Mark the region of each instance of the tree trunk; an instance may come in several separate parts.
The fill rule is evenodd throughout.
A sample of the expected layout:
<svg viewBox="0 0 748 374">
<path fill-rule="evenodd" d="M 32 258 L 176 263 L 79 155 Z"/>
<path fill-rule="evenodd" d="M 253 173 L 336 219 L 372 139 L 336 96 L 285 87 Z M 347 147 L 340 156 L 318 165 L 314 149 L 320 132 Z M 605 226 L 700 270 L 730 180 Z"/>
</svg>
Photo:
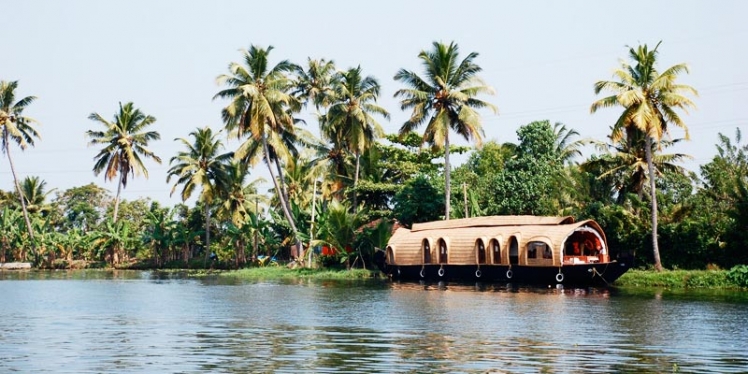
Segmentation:
<svg viewBox="0 0 748 374">
<path fill-rule="evenodd" d="M 281 201 L 281 206 L 285 216 L 289 223 L 291 227 L 294 238 L 296 240 L 297 250 L 300 252 L 302 248 L 301 242 L 298 236 L 298 231 L 292 216 L 289 208 L 286 202 L 285 203 L 285 198 L 273 171 L 268 148 L 267 140 L 264 136 L 262 139 L 263 143 L 263 148 L 267 165 L 276 191 L 278 194 Z"/>
<path fill-rule="evenodd" d="M 466 183 L 464 181 L 462 184 L 463 190 L 464 210 L 464 218 L 469 218 L 468 204 L 467 191 Z"/>
<path fill-rule="evenodd" d="M 277 171 L 278 169 L 278 177 L 280 181 L 281 192 L 283 193 L 283 199 L 280 201 L 284 201 L 286 205 L 286 209 L 288 209 L 290 213 L 291 210 L 288 191 L 285 185 L 285 179 L 284 175 L 283 170 L 280 163 L 277 159 L 274 159 L 276 166 Z"/>
<path fill-rule="evenodd" d="M 38 256 L 35 243 L 35 239 L 26 206 L 25 199 L 20 187 L 15 170 L 10 151 L 10 144 L 7 130 L 4 129 L 3 134 L 4 140 L 6 147 L 6 151 L 16 190 L 19 196 L 23 215 L 29 236 L 29 244 L 31 247 L 34 258 L 34 264 L 37 265 L 38 260 Z M 22 260 L 25 260 L 25 249 L 22 253 Z"/>
<path fill-rule="evenodd" d="M 124 177 L 121 170 L 120 171 L 120 177 L 118 183 L 117 193 L 115 199 L 115 203 L 113 213 L 113 223 L 117 223 L 116 222 L 118 218 L 118 212 L 120 200 L 120 196 L 123 179 Z"/>
<path fill-rule="evenodd" d="M 450 174 L 450 160 L 449 162 L 450 151 L 449 134 L 447 130 L 447 134 L 445 136 L 445 220 L 449 220 L 450 218 L 451 199 Z"/>
<path fill-rule="evenodd" d="M 207 268 L 208 260 L 210 256 L 211 252 L 210 243 L 210 207 L 207 201 L 204 201 L 205 207 L 205 234 L 206 242 L 204 262 L 204 267 Z"/>
<path fill-rule="evenodd" d="M 356 163 L 354 179 L 353 198 L 353 209 L 354 213 L 357 213 L 358 204 L 357 197 L 357 190 L 356 190 L 358 182 L 360 170 L 360 153 L 356 151 Z"/>
<path fill-rule="evenodd" d="M 649 172 L 649 176 L 651 197 L 651 209 L 652 231 L 652 238 L 654 261 L 655 270 L 662 271 L 663 269 L 661 262 L 658 244 L 658 211 L 656 195 L 655 170 L 653 161 L 652 146 L 653 145 L 651 136 L 647 135 L 646 142 L 646 155 Z"/>
</svg>

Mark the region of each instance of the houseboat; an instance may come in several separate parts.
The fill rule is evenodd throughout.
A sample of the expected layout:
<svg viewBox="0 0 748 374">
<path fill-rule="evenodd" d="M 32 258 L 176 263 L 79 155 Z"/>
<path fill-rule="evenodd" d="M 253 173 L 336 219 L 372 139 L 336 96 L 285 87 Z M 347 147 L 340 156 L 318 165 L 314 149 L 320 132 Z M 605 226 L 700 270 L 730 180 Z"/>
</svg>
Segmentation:
<svg viewBox="0 0 748 374">
<path fill-rule="evenodd" d="M 630 261 L 611 259 L 605 235 L 599 224 L 592 220 L 576 222 L 572 217 L 508 216 L 481 217 L 429 222 L 414 224 L 411 229 L 399 228 L 392 235 L 385 250 L 378 253 L 376 260 L 380 270 L 394 279 L 405 280 L 507 282 L 555 285 L 610 285 L 630 268 Z"/>
</svg>

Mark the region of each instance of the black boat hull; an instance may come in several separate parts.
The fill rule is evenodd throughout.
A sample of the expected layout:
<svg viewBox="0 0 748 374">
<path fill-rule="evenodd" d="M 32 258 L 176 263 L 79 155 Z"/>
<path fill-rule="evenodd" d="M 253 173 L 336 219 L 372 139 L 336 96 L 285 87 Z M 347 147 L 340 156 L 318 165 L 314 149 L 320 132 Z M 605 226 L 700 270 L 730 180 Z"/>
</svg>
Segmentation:
<svg viewBox="0 0 748 374">
<path fill-rule="evenodd" d="M 393 279 L 405 281 L 420 281 L 493 282 L 507 282 L 544 285 L 553 285 L 557 284 L 570 285 L 583 285 L 610 286 L 630 268 L 629 264 L 616 261 L 605 263 L 571 264 L 560 267 L 507 265 L 492 265 L 488 264 L 476 265 L 459 265 L 437 264 L 400 266 L 387 264 L 383 261 L 376 261 L 381 271 Z"/>
</svg>

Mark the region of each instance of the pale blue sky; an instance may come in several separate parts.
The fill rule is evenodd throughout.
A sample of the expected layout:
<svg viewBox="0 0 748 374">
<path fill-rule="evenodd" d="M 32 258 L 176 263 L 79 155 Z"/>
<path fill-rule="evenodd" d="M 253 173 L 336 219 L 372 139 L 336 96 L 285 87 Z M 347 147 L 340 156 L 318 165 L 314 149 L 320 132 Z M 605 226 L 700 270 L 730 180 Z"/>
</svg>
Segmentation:
<svg viewBox="0 0 748 374">
<path fill-rule="evenodd" d="M 2 1 L 3 33 L 0 54 L 0 80 L 20 80 L 18 96 L 36 95 L 38 99 L 25 113 L 39 121 L 42 138 L 35 147 L 22 153 L 14 147 L 19 176 L 36 175 L 47 181 L 50 188 L 65 189 L 93 182 L 116 192 L 116 184 L 94 176 L 91 170 L 96 149 L 87 147 L 83 132 L 98 125 L 86 118 L 93 111 L 111 120 L 119 102 L 133 101 L 138 108 L 158 119 L 153 127 L 163 138 L 150 146 L 164 161 L 163 165 L 147 162 L 150 178 L 134 178 L 121 196 L 129 200 L 145 195 L 170 205 L 179 202 L 177 195 L 169 197 L 171 186 L 165 182 L 169 159 L 181 148 L 173 139 L 205 125 L 221 129 L 220 110 L 226 103 L 210 100 L 219 89 L 214 80 L 231 62 L 240 60 L 239 48 L 273 45 L 271 64 L 285 59 L 304 64 L 307 57 L 333 59 L 341 69 L 361 64 L 365 74 L 376 76 L 383 88 L 380 104 L 392 113 L 391 121 L 381 121 L 387 132 L 395 132 L 408 116 L 391 96 L 401 86 L 391 78 L 400 67 L 421 72 L 417 54 L 435 41 L 457 41 L 463 54 L 476 50 L 484 81 L 495 88 L 497 95 L 482 97 L 498 106 L 501 114 L 484 113 L 485 139 L 516 142 L 516 128 L 532 121 L 546 119 L 573 127 L 584 137 L 604 139 L 618 109 L 589 115 L 589 106 L 596 98 L 591 85 L 598 80 L 609 79 L 620 58 L 627 57 L 627 45 L 663 42 L 660 48 L 661 68 L 685 61 L 692 71 L 680 81 L 699 89 L 698 110 L 684 116 L 693 138 L 671 150 L 695 157 L 684 165 L 693 171 L 714 157 L 718 131 L 733 137 L 736 126 L 746 132 L 748 95 L 748 58 L 746 49 L 748 2 L 740 1 L 512 1 L 277 1 Z M 5 156 L 0 161 L 0 189 L 11 190 L 13 185 Z M 251 177 L 267 175 L 263 165 Z M 306 127 L 315 132 L 317 124 L 311 120 Z M 671 135 L 682 138 L 682 131 L 675 129 Z"/>
</svg>

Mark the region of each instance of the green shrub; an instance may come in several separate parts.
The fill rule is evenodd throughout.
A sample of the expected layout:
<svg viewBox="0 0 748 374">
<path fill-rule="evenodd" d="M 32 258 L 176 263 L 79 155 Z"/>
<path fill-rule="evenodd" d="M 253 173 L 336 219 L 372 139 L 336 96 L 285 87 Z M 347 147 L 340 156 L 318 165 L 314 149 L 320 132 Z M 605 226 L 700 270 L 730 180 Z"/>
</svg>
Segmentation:
<svg viewBox="0 0 748 374">
<path fill-rule="evenodd" d="M 733 284 L 738 287 L 744 288 L 748 288 L 748 265 L 737 265 L 730 269 L 727 273 L 727 279 Z"/>
</svg>

